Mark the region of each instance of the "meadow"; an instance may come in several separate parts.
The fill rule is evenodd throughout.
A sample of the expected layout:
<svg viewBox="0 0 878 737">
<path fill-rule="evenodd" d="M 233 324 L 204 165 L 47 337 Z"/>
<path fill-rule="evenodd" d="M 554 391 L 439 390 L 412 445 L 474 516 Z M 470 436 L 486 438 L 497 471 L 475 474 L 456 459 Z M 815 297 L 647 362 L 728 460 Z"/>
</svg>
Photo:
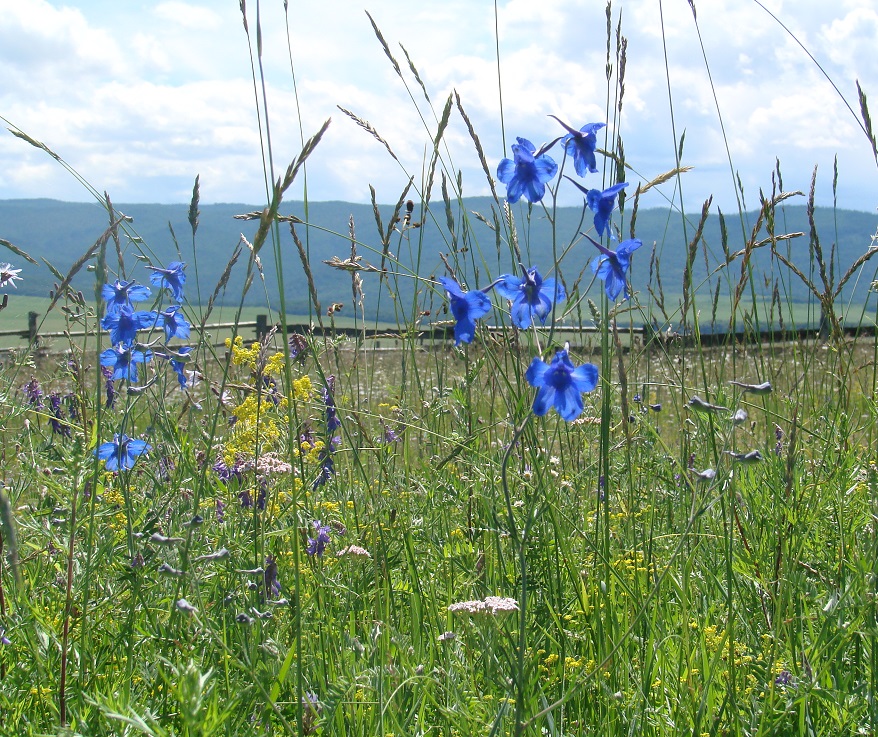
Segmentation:
<svg viewBox="0 0 878 737">
<path fill-rule="evenodd" d="M 878 726 L 878 345 L 874 304 L 850 305 L 839 295 L 855 281 L 874 285 L 878 233 L 862 233 L 862 254 L 844 264 L 814 221 L 814 189 L 805 195 L 811 232 L 786 233 L 780 171 L 762 196 L 756 223 L 728 216 L 718 243 L 702 237 L 710 200 L 699 215 L 683 214 L 686 260 L 679 283 L 661 283 L 654 235 L 637 230 L 639 198 L 685 173 L 677 152 L 670 150 L 666 174 L 639 184 L 614 133 L 621 116 L 625 44 L 609 34 L 607 121 L 547 121 L 541 148 L 519 137 L 508 159 L 488 161 L 459 96 L 436 107 L 421 181 L 401 191 L 392 216 L 339 240 L 338 277 L 351 292 L 343 314 L 317 292 L 307 253 L 307 223 L 284 218 L 284 200 L 327 128 L 319 129 L 285 170 L 266 169 L 266 200 L 253 241 L 242 239 L 217 284 L 196 284 L 200 183 L 194 182 L 187 233 L 173 262 L 158 262 L 100 191 L 84 183 L 107 208 L 108 226 L 47 298 L 19 298 L 9 287 L 42 265 L 14 243 L 0 272 L 8 329 L 17 329 L 27 311 L 39 311 L 42 330 L 85 333 L 52 341 L 51 351 L 20 343 L 5 354 L 0 369 L 0 733 L 11 735 L 516 735 L 874 735 Z M 469 213 L 442 140 L 452 124 L 466 132 L 493 194 L 490 212 Z M 531 218 L 552 218 L 559 187 L 583 190 L 582 224 L 573 232 L 553 232 L 551 263 L 528 263 Z M 245 306 L 245 295 L 271 261 L 277 266 L 276 326 L 259 343 L 241 326 L 266 309 Z M 327 331 L 288 332 L 284 294 L 307 290 L 313 309 L 303 320 Z M 443 237 L 442 267 L 431 280 L 418 275 L 429 227 Z M 411 60 L 401 66 L 377 26 L 375 35 L 403 82 L 431 100 Z M 396 323 L 376 325 L 365 317 L 364 295 L 393 304 Z M 281 251 L 301 253 L 301 272 L 283 273 Z M 373 350 L 365 330 L 378 327 L 394 350 Z M 439 325 L 450 330 L 448 339 L 422 342 L 420 331 Z M 393 149 L 368 122 L 347 113 L 368 136 Z M 241 295 L 224 290 L 231 272 L 244 277 Z M 94 288 L 87 295 L 69 284 L 88 272 Z M 582 252 L 589 255 L 581 272 L 561 268 Z M 416 281 L 410 302 L 399 298 L 401 282 Z M 861 123 L 875 151 L 865 96 Z M 64 161 L 22 130 L 14 135 Z M 768 267 L 753 268 L 756 253 L 769 253 Z M 790 249 L 792 240 L 808 244 L 805 258 Z"/>
</svg>

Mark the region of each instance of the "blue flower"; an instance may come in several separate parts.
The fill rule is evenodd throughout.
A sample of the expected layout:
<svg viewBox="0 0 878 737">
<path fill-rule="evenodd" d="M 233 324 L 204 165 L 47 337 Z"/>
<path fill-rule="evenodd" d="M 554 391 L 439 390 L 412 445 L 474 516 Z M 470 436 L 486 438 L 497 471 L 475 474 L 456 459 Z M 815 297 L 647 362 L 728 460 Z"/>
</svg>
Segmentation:
<svg viewBox="0 0 878 737">
<path fill-rule="evenodd" d="M 106 461 L 106 471 L 116 471 L 122 469 L 132 469 L 135 463 L 136 457 L 150 450 L 151 446 L 142 440 L 133 439 L 124 434 L 115 434 L 113 441 L 101 444 L 95 451 L 95 455 L 100 459 Z"/>
<path fill-rule="evenodd" d="M 528 329 L 535 315 L 543 323 L 552 309 L 553 304 L 566 300 L 566 293 L 562 283 L 550 278 L 543 280 L 535 266 L 524 272 L 524 277 L 519 277 L 512 274 L 502 275 L 496 284 L 496 289 L 504 297 L 512 301 L 511 314 L 513 324 L 520 329 Z"/>
<path fill-rule="evenodd" d="M 475 331 L 475 321 L 489 312 L 491 308 L 491 301 L 483 291 L 477 290 L 463 292 L 456 281 L 447 277 L 440 277 L 439 281 L 445 289 L 449 299 L 452 313 L 456 321 L 454 329 L 455 345 L 472 342 Z"/>
<path fill-rule="evenodd" d="M 170 358 L 170 365 L 175 372 L 181 389 L 185 389 L 187 384 L 187 378 L 185 374 L 186 361 Z M 178 353 L 186 357 L 191 352 L 192 348 L 188 346 L 179 349 Z"/>
<path fill-rule="evenodd" d="M 137 330 L 154 327 L 159 316 L 153 311 L 134 311 L 130 305 L 122 305 L 112 312 L 108 312 L 101 321 L 101 327 L 110 332 L 111 342 L 115 345 L 122 343 L 130 345 L 135 341 Z"/>
<path fill-rule="evenodd" d="M 126 378 L 131 382 L 138 382 L 137 364 L 149 362 L 152 357 L 151 351 L 133 350 L 122 343 L 114 347 L 104 350 L 100 356 L 100 365 L 109 367 L 113 370 L 112 379 Z"/>
<path fill-rule="evenodd" d="M 181 315 L 176 315 L 181 305 L 173 305 L 157 314 L 165 333 L 167 343 L 171 338 L 176 337 L 185 340 L 189 338 L 190 334 L 191 324 Z"/>
<path fill-rule="evenodd" d="M 184 273 L 185 263 L 181 262 L 171 262 L 167 269 L 163 269 L 151 266 L 146 267 L 154 272 L 151 276 L 150 280 L 152 285 L 162 288 L 166 288 L 171 292 L 173 299 L 179 303 L 183 301 L 183 286 L 186 282 L 186 278 Z"/>
<path fill-rule="evenodd" d="M 517 144 L 511 145 L 515 160 L 503 159 L 500 163 L 497 170 L 497 176 L 500 181 L 507 185 L 507 201 L 511 204 L 517 202 L 522 195 L 531 203 L 539 202 L 545 194 L 545 184 L 553 178 L 557 172 L 558 167 L 554 160 L 546 154 L 534 156 L 536 150 L 534 145 L 526 139 L 518 137 Z"/>
<path fill-rule="evenodd" d="M 569 132 L 564 138 L 566 153 L 573 157 L 576 174 L 584 178 L 587 172 L 597 173 L 595 152 L 597 145 L 596 132 L 605 127 L 606 123 L 591 123 L 584 126 L 578 131 L 569 126 L 555 116 L 551 115 Z"/>
<path fill-rule="evenodd" d="M 611 301 L 615 301 L 622 292 L 624 300 L 629 298 L 626 282 L 626 273 L 630 264 L 631 253 L 643 245 L 640 239 L 629 239 L 620 244 L 615 252 L 606 248 L 589 237 L 594 246 L 602 253 L 591 261 L 591 268 L 594 274 L 605 282 L 605 289 L 607 296 Z"/>
<path fill-rule="evenodd" d="M 585 364 L 575 368 L 569 357 L 567 344 L 564 349 L 558 349 L 550 365 L 535 356 L 526 373 L 527 382 L 538 389 L 533 406 L 533 413 L 538 416 L 544 416 L 553 405 L 559 415 L 568 422 L 579 416 L 583 409 L 582 393 L 594 390 L 597 385 L 598 369 L 594 364 Z"/>
<path fill-rule="evenodd" d="M 151 293 L 150 289 L 133 281 L 121 281 L 117 279 L 114 284 L 105 284 L 102 288 L 102 297 L 107 303 L 107 314 L 114 313 L 124 305 L 131 306 L 133 303 L 146 300 L 150 297 Z"/>
<path fill-rule="evenodd" d="M 618 193 L 628 186 L 628 182 L 622 182 L 602 191 L 595 189 L 587 189 L 574 180 L 567 177 L 572 183 L 586 195 L 586 205 L 595 213 L 593 221 L 598 237 L 605 232 L 612 239 L 616 239 L 610 226 L 610 217 L 614 208 Z"/>
<path fill-rule="evenodd" d="M 329 534 L 330 530 L 328 526 L 322 525 L 320 520 L 316 520 L 311 523 L 315 530 L 316 538 L 309 537 L 306 552 L 308 555 L 312 555 L 322 556 L 326 547 L 331 541 Z"/>
</svg>

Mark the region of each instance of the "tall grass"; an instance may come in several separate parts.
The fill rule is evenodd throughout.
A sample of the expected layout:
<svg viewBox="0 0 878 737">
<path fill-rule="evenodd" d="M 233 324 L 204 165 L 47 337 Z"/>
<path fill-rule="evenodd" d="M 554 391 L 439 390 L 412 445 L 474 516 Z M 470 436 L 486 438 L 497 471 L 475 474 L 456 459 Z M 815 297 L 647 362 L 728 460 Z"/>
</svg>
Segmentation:
<svg viewBox="0 0 878 737">
<path fill-rule="evenodd" d="M 679 177 L 686 167 L 675 135 L 665 174 L 646 182 L 625 159 L 622 128 L 627 47 L 617 12 L 607 5 L 607 119 L 588 189 L 630 181 L 610 219 L 613 239 L 595 227 L 589 209 L 574 233 L 554 227 L 559 191 L 577 180 L 561 140 L 551 150 L 561 169 L 538 202 L 509 204 L 498 190 L 496 169 L 456 92 L 436 107 L 410 53 L 402 63 L 371 16 L 376 40 L 423 115 L 427 156 L 384 218 L 373 189 L 375 224 L 339 223 L 338 271 L 361 329 L 369 326 L 363 298 L 394 302 L 397 352 L 368 351 L 365 339 L 332 334 L 337 305 L 315 289 L 305 223 L 283 217 L 283 204 L 330 124 L 324 123 L 287 167 L 276 161 L 262 61 L 261 19 L 242 2 L 263 151 L 267 199 L 253 243 L 242 238 L 218 285 L 197 283 L 199 183 L 193 188 L 187 243 L 178 253 L 189 269 L 181 311 L 194 326 L 189 341 L 143 326 L 132 350 L 153 352 L 137 380 L 107 378 L 100 365 L 108 347 L 106 282 L 149 279 L 148 267 L 164 268 L 105 196 L 109 227 L 54 291 L 52 305 L 90 333 L 49 366 L 23 351 L 3 367 L 0 538 L 0 731 L 7 734 L 678 735 L 874 734 L 878 720 L 876 380 L 878 345 L 874 337 L 851 338 L 842 327 L 841 288 L 852 279 L 868 279 L 878 233 L 853 264 L 838 264 L 827 233 L 788 233 L 780 166 L 752 223 L 723 229 L 721 243 L 707 242 L 703 229 L 712 201 L 695 218 L 675 207 L 686 226 L 686 268 L 680 285 L 662 283 L 660 236 L 636 231 L 641 198 Z M 424 271 L 484 290 L 519 264 L 555 279 L 547 321 L 522 329 L 509 301 L 490 291 L 492 331 L 477 321 L 472 342 L 425 349 L 417 334 L 424 325 L 455 322 L 446 290 Z M 551 360 L 571 326 L 600 328 L 593 350 L 570 350 L 576 366 L 595 358 L 599 379 L 576 419 L 534 414 L 534 358 Z M 200 331 L 221 302 L 229 272 L 241 269 L 257 289 L 272 258 L 278 282 L 277 328 L 258 344 L 234 333 L 219 350 Z M 466 210 L 466 187 L 444 142 L 452 127 L 468 135 L 494 198 L 489 213 Z M 609 295 L 581 255 L 616 248 L 626 235 L 644 240 L 628 276 L 631 299 Z M 297 249 L 314 309 L 309 319 L 330 331 L 290 335 L 283 296 L 295 279 L 281 269 L 283 248 Z M 823 321 L 821 335 L 800 337 L 792 283 L 804 282 Z M 553 223 L 553 263 L 530 264 L 530 224 L 539 216 Z M 107 444 L 118 434 L 148 442 L 149 449 L 113 471 Z M 73 292 L 68 283 L 87 264 L 95 265 L 94 300 Z M 378 140 L 399 166 L 392 144 L 354 110 L 340 119 Z M 153 283 L 150 308 L 160 312 L 175 301 L 162 283 Z M 770 272 L 758 274 L 751 258 L 759 248 L 771 251 Z M 398 298 L 403 279 L 417 283 L 411 303 Z M 763 326 L 780 324 L 787 335 L 761 333 Z M 875 316 L 862 312 L 860 328 L 875 327 Z M 553 121 L 540 137 L 564 136 Z M 707 340 L 720 320 L 727 337 Z M 791 248 L 808 240 L 807 261 Z M 240 322 L 245 294 L 233 304 Z"/>
</svg>

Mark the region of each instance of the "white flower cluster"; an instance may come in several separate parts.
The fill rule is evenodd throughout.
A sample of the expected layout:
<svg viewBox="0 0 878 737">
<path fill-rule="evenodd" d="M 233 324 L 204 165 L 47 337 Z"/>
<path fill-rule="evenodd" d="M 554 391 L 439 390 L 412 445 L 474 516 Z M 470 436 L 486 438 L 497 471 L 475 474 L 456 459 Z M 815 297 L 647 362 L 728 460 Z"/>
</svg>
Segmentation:
<svg viewBox="0 0 878 737">
<path fill-rule="evenodd" d="M 483 614 L 494 616 L 502 614 L 510 613 L 519 609 L 516 599 L 506 597 L 490 596 L 483 601 L 477 600 L 460 602 L 449 605 L 448 610 L 454 613 L 460 612 L 472 615 Z"/>
</svg>

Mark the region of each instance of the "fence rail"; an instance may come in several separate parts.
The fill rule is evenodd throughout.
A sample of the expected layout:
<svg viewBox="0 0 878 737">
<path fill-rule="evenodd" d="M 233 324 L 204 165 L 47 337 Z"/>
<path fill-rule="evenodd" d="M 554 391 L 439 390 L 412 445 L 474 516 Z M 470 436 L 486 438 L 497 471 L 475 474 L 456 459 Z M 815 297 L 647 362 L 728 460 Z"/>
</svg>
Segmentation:
<svg viewBox="0 0 878 737">
<path fill-rule="evenodd" d="M 408 331 L 396 331 L 388 329 L 332 326 L 328 327 L 304 323 L 291 323 L 286 325 L 287 333 L 318 337 L 339 337 L 362 338 L 373 341 L 371 348 L 381 349 L 381 340 L 398 341 L 416 339 L 422 345 L 448 342 L 454 339 L 452 324 L 412 329 Z M 732 334 L 725 332 L 701 332 L 698 342 L 705 347 L 725 344 L 732 336 L 736 342 L 778 342 L 812 340 L 820 338 L 823 333 L 819 328 L 792 328 L 756 330 L 740 330 Z M 87 337 L 96 333 L 92 331 L 66 331 L 38 332 L 39 313 L 29 311 L 27 328 L 19 330 L 0 330 L 0 338 L 12 337 L 27 341 L 29 346 L 39 346 L 46 340 Z M 648 325 L 627 327 L 620 332 L 631 337 L 632 346 L 644 346 L 652 339 L 684 345 L 694 345 L 696 341 L 694 335 L 658 330 Z M 255 340 L 261 340 L 273 329 L 279 329 L 280 324 L 269 324 L 267 314 L 258 314 L 256 321 L 212 323 L 204 326 L 205 331 L 235 330 L 240 334 L 251 330 Z M 556 326 L 555 331 L 558 335 L 586 337 L 600 335 L 600 329 L 595 327 Z M 875 337 L 876 325 L 844 326 L 844 335 L 849 338 Z M 501 326 L 487 326 L 488 332 L 499 333 L 507 329 Z M 584 347 L 585 341 L 573 347 Z"/>
</svg>

